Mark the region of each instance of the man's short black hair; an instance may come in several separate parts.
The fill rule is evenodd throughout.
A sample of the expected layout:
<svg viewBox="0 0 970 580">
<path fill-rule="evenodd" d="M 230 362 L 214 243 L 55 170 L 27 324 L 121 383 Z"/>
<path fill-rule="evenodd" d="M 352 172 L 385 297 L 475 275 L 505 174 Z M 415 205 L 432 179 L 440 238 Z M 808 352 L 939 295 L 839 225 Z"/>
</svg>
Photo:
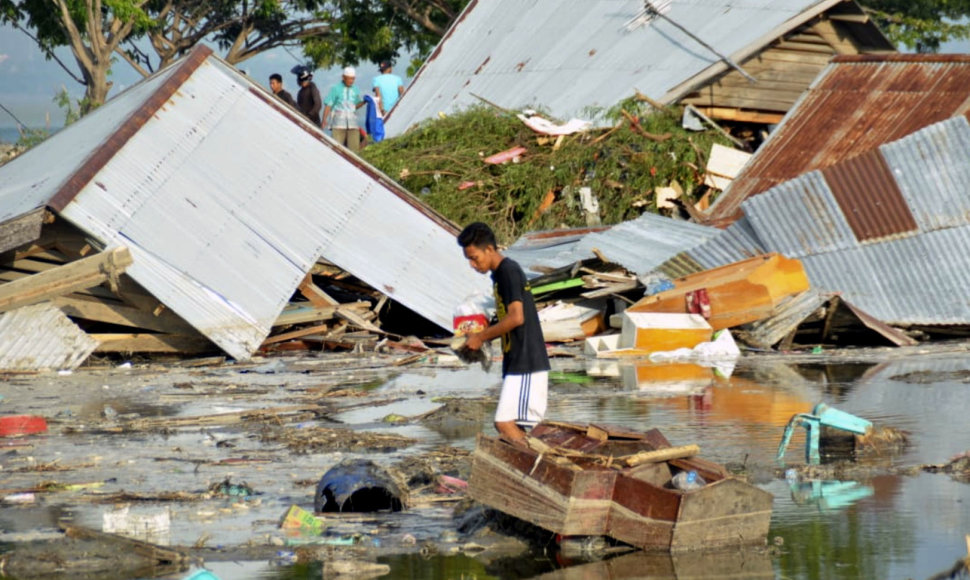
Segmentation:
<svg viewBox="0 0 970 580">
<path fill-rule="evenodd" d="M 458 236 L 457 240 L 460 247 L 465 248 L 472 246 L 480 248 L 485 248 L 489 246 L 497 247 L 497 244 L 494 232 L 487 224 L 480 222 L 475 222 L 466 226 Z"/>
<path fill-rule="evenodd" d="M 282 83 L 282 77 L 279 73 L 274 73 L 269 76 L 270 81 L 276 81 Z"/>
</svg>

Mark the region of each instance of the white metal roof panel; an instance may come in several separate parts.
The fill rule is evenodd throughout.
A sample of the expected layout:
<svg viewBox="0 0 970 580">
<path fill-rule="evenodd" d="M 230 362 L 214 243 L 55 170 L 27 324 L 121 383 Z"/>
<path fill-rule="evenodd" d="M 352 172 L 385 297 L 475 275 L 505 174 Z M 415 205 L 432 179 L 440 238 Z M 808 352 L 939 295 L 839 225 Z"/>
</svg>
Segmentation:
<svg viewBox="0 0 970 580">
<path fill-rule="evenodd" d="M 100 149 L 98 163 L 80 159 L 71 176 L 88 171 L 91 179 L 65 197 L 61 215 L 108 246 L 125 245 L 135 260 L 126 273 L 200 332 L 237 359 L 247 358 L 258 346 L 305 274 L 320 256 L 330 260 L 435 323 L 450 329 L 452 312 L 467 294 L 488 289 L 488 281 L 469 268 L 454 238 L 454 227 L 384 176 L 324 136 L 319 129 L 298 118 L 251 81 L 214 57 L 188 56 L 167 99 L 149 113 L 138 110 L 140 125 L 115 149 Z M 40 199 L 50 200 L 60 188 L 49 184 Z M 112 111 L 110 103 L 87 117 L 93 120 Z"/>
<path fill-rule="evenodd" d="M 56 307 L 48 303 L 43 303 L 20 308 L 0 314 L 0 371 L 15 371 L 66 370 L 74 369 L 90 355 L 98 345 L 98 341 L 90 337 Z"/>
<path fill-rule="evenodd" d="M 39 207 L 43 207 L 84 161 L 121 126 L 168 77 L 173 70 L 169 68 L 117 95 L 93 114 L 88 115 L 61 130 L 52 138 L 47 139 L 5 164 L 0 172 L 0 223 Z"/>
<path fill-rule="evenodd" d="M 479 102 L 475 94 L 508 109 L 538 104 L 560 119 L 589 115 L 588 107 L 609 108 L 638 90 L 657 99 L 671 101 L 690 89 L 689 83 L 725 69 L 719 57 L 667 21 L 656 18 L 645 25 L 631 28 L 626 25 L 644 8 L 642 0 L 473 0 L 452 26 L 386 120 L 387 136 L 396 136 L 414 124 L 439 114 L 454 112 Z M 665 15 L 723 54 L 739 60 L 838 0 L 674 0 Z"/>
<path fill-rule="evenodd" d="M 534 247 L 516 242 L 506 253 L 525 267 L 540 266 L 559 268 L 587 259 L 596 257 L 595 248 L 609 260 L 639 275 L 647 274 L 677 254 L 690 249 L 717 235 L 720 231 L 715 228 L 669 218 L 647 212 L 639 217 L 616 225 L 605 231 L 587 234 L 578 239 L 564 238 L 554 245 Z"/>
</svg>

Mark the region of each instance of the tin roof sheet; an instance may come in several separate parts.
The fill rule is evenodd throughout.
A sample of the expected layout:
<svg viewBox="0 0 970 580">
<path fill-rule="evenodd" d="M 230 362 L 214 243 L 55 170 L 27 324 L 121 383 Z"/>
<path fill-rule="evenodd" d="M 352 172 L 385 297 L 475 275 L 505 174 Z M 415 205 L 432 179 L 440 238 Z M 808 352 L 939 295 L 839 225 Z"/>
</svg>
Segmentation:
<svg viewBox="0 0 970 580">
<path fill-rule="evenodd" d="M 60 130 L 56 135 L 43 141 L 4 165 L 0 171 L 0 223 L 45 205 L 50 201 L 53 191 L 57 191 L 109 136 L 116 132 L 138 109 L 147 97 L 153 93 L 168 79 L 174 69 L 170 67 L 121 93 L 110 101 L 110 106 L 105 106 Z"/>
<path fill-rule="evenodd" d="M 47 302 L 17 309 L 0 314 L 0 371 L 15 371 L 70 370 L 81 364 L 98 346 L 98 341 L 90 337 L 56 307 Z"/>
<path fill-rule="evenodd" d="M 914 216 L 916 228 L 889 236 L 871 239 L 851 227 L 844 213 L 868 211 L 862 203 L 846 208 L 838 202 L 831 191 L 825 173 L 815 170 L 747 200 L 742 207 L 746 218 L 734 224 L 748 222 L 765 249 L 801 259 L 814 289 L 841 293 L 851 303 L 880 320 L 893 324 L 970 325 L 970 302 L 953 298 L 964 295 L 970 281 L 970 213 L 964 187 L 970 166 L 970 121 L 961 115 L 930 126 L 875 151 L 889 170 L 887 174 L 905 202 L 899 207 Z M 887 186 L 883 180 L 856 180 L 856 200 L 880 200 Z M 852 159 L 831 167 L 854 167 Z M 714 247 L 720 243 L 724 233 L 707 244 Z M 706 246 L 690 251 L 691 255 L 708 250 Z M 699 262 L 712 255 L 696 256 Z"/>
<path fill-rule="evenodd" d="M 747 259 L 767 252 L 747 217 L 743 217 L 707 240 L 686 252 L 702 269 L 709 269 Z"/>
<path fill-rule="evenodd" d="M 204 49 L 197 49 L 164 77 L 146 80 L 154 90 L 126 91 L 84 119 L 95 125 L 99 118 L 120 119 L 88 156 L 77 156 L 63 172 L 67 179 L 48 180 L 41 168 L 51 164 L 51 158 L 41 155 L 19 158 L 0 169 L 0 180 L 11 170 L 18 173 L 22 191 L 31 190 L 37 203 L 49 203 L 60 214 L 108 247 L 127 246 L 135 261 L 126 273 L 214 343 L 236 358 L 245 359 L 258 347 L 307 271 L 323 256 L 433 322 L 450 329 L 453 309 L 467 294 L 490 287 L 487 280 L 468 267 L 454 239 L 456 227 L 274 99 L 266 91 Z M 63 132 L 53 138 L 63 150 L 95 145 L 82 131 Z"/>
<path fill-rule="evenodd" d="M 717 229 L 650 213 L 645 213 L 636 219 L 618 224 L 604 231 L 589 233 L 585 235 L 549 238 L 555 241 L 545 245 L 537 245 L 534 238 L 522 238 L 506 250 L 505 254 L 534 271 L 536 266 L 559 268 L 587 259 L 596 257 L 594 248 L 611 261 L 639 275 L 647 274 L 679 253 L 690 249 L 718 234 Z"/>
<path fill-rule="evenodd" d="M 953 116 L 966 114 L 970 101 L 970 55 L 893 55 L 837 56 L 790 111 L 764 144 L 760 147 L 708 213 L 707 218 L 710 222 L 736 219 L 743 201 L 778 184 L 813 170 L 822 169 L 900 138 L 922 128 Z"/>
<path fill-rule="evenodd" d="M 590 117 L 598 109 L 611 107 L 637 90 L 665 102 L 679 98 L 705 80 L 727 69 L 719 57 L 666 20 L 655 18 L 642 25 L 631 24 L 644 9 L 642 0 L 587 0 L 579 3 L 559 0 L 471 0 L 417 74 L 403 97 L 384 121 L 388 137 L 398 135 L 417 122 L 479 103 L 478 96 L 509 109 L 537 105 L 557 118 Z M 842 0 L 672 0 L 664 15 L 724 55 L 740 60 Z"/>
</svg>

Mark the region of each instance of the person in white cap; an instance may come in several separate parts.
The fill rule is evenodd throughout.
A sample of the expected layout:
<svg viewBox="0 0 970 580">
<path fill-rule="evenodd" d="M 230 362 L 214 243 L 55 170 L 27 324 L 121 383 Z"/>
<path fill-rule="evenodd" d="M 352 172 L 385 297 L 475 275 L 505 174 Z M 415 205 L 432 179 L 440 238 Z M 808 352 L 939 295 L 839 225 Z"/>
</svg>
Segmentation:
<svg viewBox="0 0 970 580">
<path fill-rule="evenodd" d="M 364 105 L 364 101 L 357 88 L 354 84 L 356 73 L 354 68 L 347 66 L 342 73 L 342 82 L 334 85 L 329 91 L 324 100 L 324 109 L 322 123 L 322 127 L 326 128 L 329 124 L 334 139 L 356 153 L 360 148 L 360 131 L 357 119 L 356 110 Z"/>
</svg>

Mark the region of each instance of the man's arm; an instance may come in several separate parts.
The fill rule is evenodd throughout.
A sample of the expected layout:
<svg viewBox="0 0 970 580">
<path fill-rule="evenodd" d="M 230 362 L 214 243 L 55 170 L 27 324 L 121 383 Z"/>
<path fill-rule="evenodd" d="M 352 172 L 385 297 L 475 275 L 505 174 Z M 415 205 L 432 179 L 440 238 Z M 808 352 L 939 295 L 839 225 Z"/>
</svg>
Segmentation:
<svg viewBox="0 0 970 580">
<path fill-rule="evenodd" d="M 315 116 L 320 113 L 322 101 L 319 91 L 316 87 L 311 85 L 312 87 L 311 95 L 312 97 L 312 104 L 311 109 L 309 113 L 311 117 Z"/>
<path fill-rule="evenodd" d="M 489 326 L 482 331 L 477 333 L 472 333 L 467 336 L 466 347 L 472 350 L 476 350 L 480 349 L 483 343 L 503 335 L 524 324 L 524 314 L 522 301 L 517 300 L 512 302 L 508 305 L 506 316 L 501 319 L 498 323 Z"/>
<path fill-rule="evenodd" d="M 331 109 L 330 105 L 326 105 L 324 108 L 323 114 L 321 122 L 321 127 L 325 129 L 328 124 L 328 120 L 330 113 Z"/>
</svg>

